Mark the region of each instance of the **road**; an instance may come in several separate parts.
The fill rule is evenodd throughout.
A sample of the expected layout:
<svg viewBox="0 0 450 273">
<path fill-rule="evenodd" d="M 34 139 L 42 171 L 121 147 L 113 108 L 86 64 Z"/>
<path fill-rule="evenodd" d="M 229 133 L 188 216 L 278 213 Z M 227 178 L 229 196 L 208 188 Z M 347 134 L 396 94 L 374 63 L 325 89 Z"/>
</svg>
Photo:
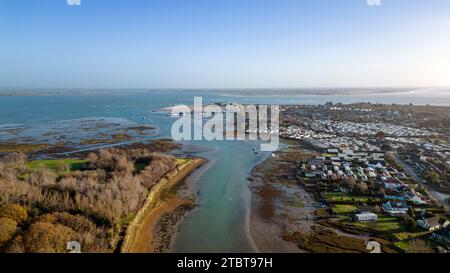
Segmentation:
<svg viewBox="0 0 450 273">
<path fill-rule="evenodd" d="M 68 156 L 72 154 L 75 154 L 83 152 L 99 150 L 100 149 L 110 148 L 127 145 L 144 142 L 147 141 L 154 140 L 154 136 L 153 138 L 139 139 L 116 143 L 104 144 L 83 148 L 61 153 L 57 153 L 49 154 L 49 156 L 62 156 L 60 155 Z"/>
<path fill-rule="evenodd" d="M 450 198 L 450 194 L 447 194 L 439 192 L 434 189 L 427 184 L 422 182 L 424 181 L 423 180 L 410 165 L 397 156 L 396 155 L 396 160 L 395 160 L 413 179 L 419 183 L 420 183 L 425 187 L 427 191 L 433 198 L 446 205 L 446 200 Z"/>
</svg>

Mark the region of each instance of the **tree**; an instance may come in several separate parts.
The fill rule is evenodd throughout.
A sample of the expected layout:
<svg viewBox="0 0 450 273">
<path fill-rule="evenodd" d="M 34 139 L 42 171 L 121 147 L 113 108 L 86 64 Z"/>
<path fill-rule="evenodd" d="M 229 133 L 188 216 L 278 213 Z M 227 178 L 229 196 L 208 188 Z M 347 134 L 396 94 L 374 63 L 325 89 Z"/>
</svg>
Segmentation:
<svg viewBox="0 0 450 273">
<path fill-rule="evenodd" d="M 413 208 L 411 207 L 409 207 L 408 212 L 409 217 L 415 218 L 413 217 L 415 217 L 415 213 Z"/>
<path fill-rule="evenodd" d="M 63 174 L 61 173 L 69 172 L 71 168 L 70 164 L 68 164 L 63 160 L 59 160 L 57 166 L 58 173 Z"/>
<path fill-rule="evenodd" d="M 386 143 L 381 146 L 381 150 L 387 152 L 392 151 L 393 149 L 390 144 Z"/>
<path fill-rule="evenodd" d="M 57 212 L 52 215 L 57 219 L 57 221 L 60 223 L 71 228 L 72 229 L 77 232 L 88 232 L 94 229 L 94 225 L 90 220 L 85 217 L 81 215 L 73 215 L 63 212 L 64 213 Z"/>
<path fill-rule="evenodd" d="M 87 160 L 90 167 L 92 168 L 96 168 L 97 166 L 96 164 L 98 160 L 98 157 L 96 153 L 91 152 L 91 154 L 90 152 L 86 158 L 86 160 Z"/>
<path fill-rule="evenodd" d="M 10 243 L 8 243 L 8 247 L 6 249 L 6 253 L 24 253 L 25 251 L 23 244 L 23 237 L 20 235 L 19 235 L 12 239 Z"/>
<path fill-rule="evenodd" d="M 360 182 L 358 185 L 358 188 L 361 193 L 367 193 L 368 189 L 368 185 L 364 182 Z"/>
<path fill-rule="evenodd" d="M 75 231 L 68 227 L 58 224 L 54 224 L 42 222 L 38 222 L 31 225 L 24 237 L 25 247 L 28 252 L 35 253 L 64 253 L 68 250 L 66 250 L 67 243 L 71 241 L 76 240 L 77 235 Z"/>
<path fill-rule="evenodd" d="M 415 230 L 416 228 L 416 222 L 413 217 L 407 216 L 405 220 L 405 227 L 407 231 L 411 231 L 410 232 Z"/>
<path fill-rule="evenodd" d="M 0 246 L 7 242 L 11 239 L 15 232 L 17 228 L 17 222 L 12 219 L 8 218 L 0 218 Z"/>
<path fill-rule="evenodd" d="M 346 179 L 346 183 L 351 190 L 355 188 L 356 184 L 357 184 L 354 178 L 353 177 L 349 177 Z"/>
<path fill-rule="evenodd" d="M 9 218 L 19 223 L 25 222 L 27 220 L 28 216 L 26 209 L 21 206 L 17 204 L 10 204 L 3 206 L 0 210 L 0 217 L 5 218 Z"/>
<path fill-rule="evenodd" d="M 382 213 L 382 209 L 381 206 L 377 205 L 374 207 L 374 212 L 378 214 Z"/>
<path fill-rule="evenodd" d="M 53 215 L 48 213 L 40 215 L 36 218 L 36 222 L 55 223 L 56 221 L 56 217 Z"/>
<path fill-rule="evenodd" d="M 26 165 L 26 156 L 22 153 L 12 153 L 0 158 L 0 176 L 3 176 L 5 173 L 5 171 L 11 173 L 15 172 L 17 173 L 21 173 L 25 172 L 29 169 Z"/>
<path fill-rule="evenodd" d="M 391 151 L 393 150 L 387 150 L 385 153 L 385 159 L 388 161 L 393 161 L 395 160 L 395 156 L 394 152 Z"/>
<path fill-rule="evenodd" d="M 432 184 L 438 184 L 440 180 L 439 174 L 435 173 L 437 172 L 431 171 L 427 171 L 425 175 L 428 182 Z"/>
<path fill-rule="evenodd" d="M 380 139 L 384 139 L 385 137 L 385 133 L 382 131 L 378 132 L 375 134 L 376 139 L 377 138 Z"/>
<path fill-rule="evenodd" d="M 408 246 L 406 252 L 409 253 L 433 253 L 433 252 L 432 248 L 423 240 L 417 239 L 412 241 L 411 241 Z"/>
<path fill-rule="evenodd" d="M 36 170 L 31 173 L 29 178 L 29 182 L 33 185 L 44 187 L 55 185 L 56 176 L 55 175 L 52 171 L 46 168 L 41 166 Z"/>
</svg>

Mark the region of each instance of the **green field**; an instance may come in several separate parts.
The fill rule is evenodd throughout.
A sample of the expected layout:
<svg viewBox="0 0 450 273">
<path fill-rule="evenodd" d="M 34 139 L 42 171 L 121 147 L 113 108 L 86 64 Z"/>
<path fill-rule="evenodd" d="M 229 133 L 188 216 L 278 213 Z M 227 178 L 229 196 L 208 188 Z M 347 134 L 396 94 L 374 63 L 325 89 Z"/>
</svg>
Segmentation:
<svg viewBox="0 0 450 273">
<path fill-rule="evenodd" d="M 293 207 L 300 208 L 304 208 L 305 205 L 303 201 L 299 198 L 295 198 L 295 199 L 288 202 L 289 205 Z"/>
<path fill-rule="evenodd" d="M 74 171 L 83 170 L 86 168 L 87 161 L 85 160 L 73 159 L 62 159 L 58 160 L 38 160 L 29 162 L 27 165 L 31 170 L 34 170 L 41 166 L 43 166 L 55 172 L 58 172 L 61 165 L 65 164 L 70 166 L 70 171 Z"/>
<path fill-rule="evenodd" d="M 337 193 L 333 192 L 331 193 L 326 193 L 325 198 L 327 202 L 332 203 L 336 202 L 357 203 L 364 203 L 377 202 L 381 202 L 381 199 L 377 197 L 358 196 L 348 195 L 342 195 L 342 193 Z"/>
<path fill-rule="evenodd" d="M 349 214 L 356 211 L 358 209 L 354 206 L 350 205 L 335 205 L 332 209 L 334 214 Z"/>
<path fill-rule="evenodd" d="M 431 233 L 427 231 L 420 231 L 418 232 L 402 232 L 396 233 L 393 235 L 396 239 L 400 241 L 413 239 L 416 238 L 425 236 Z"/>
<path fill-rule="evenodd" d="M 178 164 L 183 164 L 188 162 L 192 160 L 193 159 L 187 158 L 178 158 L 176 159 Z"/>
<path fill-rule="evenodd" d="M 395 242 L 394 245 L 403 251 L 405 251 L 406 252 L 409 247 L 409 245 L 407 241 L 401 241 L 399 242 Z"/>
<path fill-rule="evenodd" d="M 320 156 L 325 157 L 329 157 L 327 158 L 336 157 L 339 155 L 337 154 L 325 153 Z"/>
<path fill-rule="evenodd" d="M 356 222 L 352 223 L 353 226 L 362 228 L 372 230 L 376 232 L 380 232 L 384 233 L 389 232 L 400 232 L 404 230 L 404 226 L 402 224 L 399 219 L 391 217 L 379 217 L 377 221 L 375 222 Z"/>
<path fill-rule="evenodd" d="M 143 163 L 135 163 L 135 172 L 138 174 L 145 169 L 148 165 L 149 164 Z"/>
</svg>

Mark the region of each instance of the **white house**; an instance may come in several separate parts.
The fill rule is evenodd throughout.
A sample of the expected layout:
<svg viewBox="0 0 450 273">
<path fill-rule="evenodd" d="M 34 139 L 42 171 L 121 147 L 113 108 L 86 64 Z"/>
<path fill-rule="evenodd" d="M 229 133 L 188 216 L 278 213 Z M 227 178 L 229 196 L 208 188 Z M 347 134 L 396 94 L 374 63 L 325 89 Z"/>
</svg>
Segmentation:
<svg viewBox="0 0 450 273">
<path fill-rule="evenodd" d="M 357 221 L 376 221 L 378 219 L 376 214 L 374 213 L 368 212 L 365 212 L 354 215 L 354 219 Z"/>
<path fill-rule="evenodd" d="M 422 200 L 419 196 L 415 195 L 412 196 L 414 197 L 411 197 L 408 201 L 413 203 L 417 205 L 426 205 L 427 203 L 426 201 Z"/>
</svg>

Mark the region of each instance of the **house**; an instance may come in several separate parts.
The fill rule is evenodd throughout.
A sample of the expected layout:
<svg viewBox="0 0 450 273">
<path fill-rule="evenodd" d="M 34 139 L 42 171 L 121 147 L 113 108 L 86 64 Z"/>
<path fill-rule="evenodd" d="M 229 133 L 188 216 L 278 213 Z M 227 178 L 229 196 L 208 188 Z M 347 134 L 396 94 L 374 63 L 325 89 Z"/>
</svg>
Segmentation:
<svg viewBox="0 0 450 273">
<path fill-rule="evenodd" d="M 409 208 L 408 207 L 406 202 L 402 200 L 398 201 L 389 201 L 385 203 L 382 204 L 382 207 L 385 212 L 391 216 L 397 217 L 398 216 L 403 216 L 407 214 Z"/>
<path fill-rule="evenodd" d="M 385 161 L 384 156 L 384 154 L 382 153 L 374 153 L 372 154 L 373 160 L 378 161 L 384 162 Z"/>
<path fill-rule="evenodd" d="M 363 222 L 370 221 L 376 221 L 378 219 L 376 214 L 375 213 L 367 212 L 361 212 L 363 213 L 355 214 L 354 216 L 354 220 L 357 221 Z"/>
<path fill-rule="evenodd" d="M 450 227 L 447 227 L 447 228 L 439 230 L 433 233 L 432 232 L 431 238 L 432 238 L 438 242 L 444 244 L 450 245 Z"/>
<path fill-rule="evenodd" d="M 393 190 L 397 190 L 403 187 L 404 185 L 400 183 L 394 182 L 390 182 L 389 179 L 385 179 L 384 186 L 385 189 Z"/>
<path fill-rule="evenodd" d="M 430 231 L 435 231 L 443 228 L 447 228 L 450 224 L 450 222 L 447 220 L 438 216 L 437 216 L 430 218 L 426 219 L 422 219 L 417 221 L 417 226 L 423 229 Z"/>
<path fill-rule="evenodd" d="M 420 197 L 416 195 L 412 195 L 412 198 L 409 194 L 405 194 L 406 197 L 409 198 L 408 201 L 415 204 L 416 205 L 425 205 L 428 203 L 425 201 Z"/>
<path fill-rule="evenodd" d="M 317 173 L 313 172 L 305 172 L 304 175 L 305 177 L 310 178 L 315 178 L 317 175 Z"/>
<path fill-rule="evenodd" d="M 347 148 L 343 148 L 342 151 L 342 153 L 348 156 L 353 156 L 354 153 L 352 149 Z"/>
<path fill-rule="evenodd" d="M 405 200 L 405 199 L 399 191 L 390 188 L 386 188 L 384 193 L 384 197 L 385 199 L 394 200 Z"/>
<path fill-rule="evenodd" d="M 384 166 L 380 163 L 373 162 L 373 163 L 372 165 L 369 161 L 369 167 L 371 167 L 373 169 L 383 169 Z"/>
</svg>

